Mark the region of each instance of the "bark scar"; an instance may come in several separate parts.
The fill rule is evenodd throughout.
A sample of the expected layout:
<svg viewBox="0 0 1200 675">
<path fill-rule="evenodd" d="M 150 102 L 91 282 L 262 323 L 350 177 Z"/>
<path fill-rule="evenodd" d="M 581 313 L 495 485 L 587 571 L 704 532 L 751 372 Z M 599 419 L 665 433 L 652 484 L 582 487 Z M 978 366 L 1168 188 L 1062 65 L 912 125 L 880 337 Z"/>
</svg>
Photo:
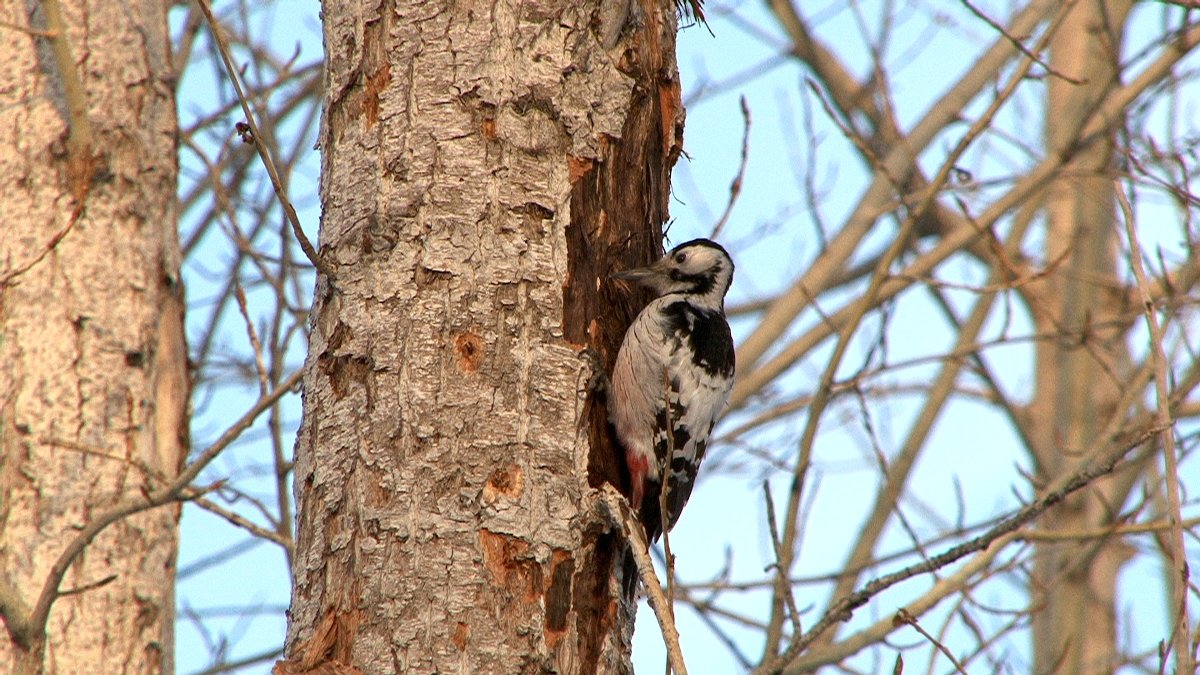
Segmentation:
<svg viewBox="0 0 1200 675">
<path fill-rule="evenodd" d="M 457 363 L 460 370 L 465 373 L 473 373 L 478 370 L 484 351 L 484 345 L 481 337 L 469 332 L 464 332 L 455 337 L 455 351 L 458 357 Z"/>
</svg>

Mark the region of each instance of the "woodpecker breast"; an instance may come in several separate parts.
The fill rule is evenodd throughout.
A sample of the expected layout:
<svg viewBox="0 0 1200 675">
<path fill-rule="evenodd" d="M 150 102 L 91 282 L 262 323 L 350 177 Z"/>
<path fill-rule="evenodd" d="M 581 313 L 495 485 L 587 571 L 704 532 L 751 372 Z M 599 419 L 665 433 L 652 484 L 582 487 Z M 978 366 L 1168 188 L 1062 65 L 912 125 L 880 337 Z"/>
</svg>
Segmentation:
<svg viewBox="0 0 1200 675">
<path fill-rule="evenodd" d="M 617 358 L 609 400 L 609 412 L 630 472 L 633 505 L 638 508 L 649 537 L 654 540 L 665 526 L 670 529 L 678 519 L 690 495 L 714 424 L 726 408 L 734 374 L 734 345 L 722 302 L 732 280 L 734 265 L 726 250 L 708 239 L 697 239 L 677 246 L 651 267 L 614 274 L 618 278 L 636 281 L 653 289 L 657 296 L 639 314 L 628 329 Z M 664 471 L 666 476 L 665 520 L 660 505 Z"/>
</svg>

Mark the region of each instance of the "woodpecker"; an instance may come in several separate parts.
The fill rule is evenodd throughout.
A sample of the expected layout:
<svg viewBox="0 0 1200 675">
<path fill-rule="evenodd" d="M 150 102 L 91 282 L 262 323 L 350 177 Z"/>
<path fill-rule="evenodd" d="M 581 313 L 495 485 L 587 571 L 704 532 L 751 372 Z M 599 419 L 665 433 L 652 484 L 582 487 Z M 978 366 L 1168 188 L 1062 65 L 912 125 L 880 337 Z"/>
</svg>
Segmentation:
<svg viewBox="0 0 1200 675">
<path fill-rule="evenodd" d="M 697 239 L 679 245 L 649 267 L 617 273 L 612 277 L 637 282 L 653 290 L 655 297 L 637 316 L 626 333 L 616 360 L 609 399 L 609 416 L 625 454 L 631 481 L 633 507 L 638 509 L 649 540 L 656 541 L 665 523 L 660 507 L 663 471 L 667 471 L 666 528 L 672 529 L 690 496 L 713 426 L 726 407 L 733 381 L 735 356 L 731 332 L 724 313 L 724 298 L 731 284 L 735 264 L 722 246 L 708 239 Z"/>
</svg>

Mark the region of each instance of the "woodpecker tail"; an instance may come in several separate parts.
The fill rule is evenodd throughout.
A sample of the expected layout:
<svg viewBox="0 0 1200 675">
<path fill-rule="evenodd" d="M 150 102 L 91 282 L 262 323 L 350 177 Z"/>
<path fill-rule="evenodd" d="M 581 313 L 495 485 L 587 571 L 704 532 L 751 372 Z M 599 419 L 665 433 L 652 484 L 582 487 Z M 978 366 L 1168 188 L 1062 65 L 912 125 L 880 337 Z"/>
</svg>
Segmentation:
<svg viewBox="0 0 1200 675">
<path fill-rule="evenodd" d="M 636 602 L 639 582 L 639 576 L 635 559 L 631 550 L 627 548 L 624 555 L 622 567 L 622 589 L 625 599 L 630 602 Z"/>
<path fill-rule="evenodd" d="M 660 485 L 658 481 L 649 480 L 644 483 L 646 490 L 634 490 L 635 499 L 640 498 L 640 504 L 634 503 L 637 508 L 638 518 L 644 529 L 647 543 L 652 546 L 661 536 L 662 526 L 660 503 L 659 499 Z M 627 549 L 623 561 L 622 585 L 624 596 L 631 601 L 636 601 L 640 577 L 632 551 Z M 629 546 L 635 545 L 632 541 L 628 541 Z"/>
<path fill-rule="evenodd" d="M 641 497 L 641 503 L 637 505 L 640 519 L 644 527 L 648 544 L 652 545 L 661 537 L 663 523 L 660 498 L 661 494 L 661 482 L 656 480 L 647 480 L 645 492 Z"/>
</svg>

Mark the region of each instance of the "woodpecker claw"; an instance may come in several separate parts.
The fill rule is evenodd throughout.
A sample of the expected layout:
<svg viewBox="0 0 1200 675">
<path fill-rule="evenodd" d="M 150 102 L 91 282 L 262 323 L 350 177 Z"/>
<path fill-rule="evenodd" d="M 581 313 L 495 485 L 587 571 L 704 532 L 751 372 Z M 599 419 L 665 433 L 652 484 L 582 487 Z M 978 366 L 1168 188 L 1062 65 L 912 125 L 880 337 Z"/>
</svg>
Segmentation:
<svg viewBox="0 0 1200 675">
<path fill-rule="evenodd" d="M 606 394 L 609 388 L 610 381 L 603 364 L 603 360 L 598 351 L 589 346 L 578 351 L 578 357 L 588 362 L 591 371 L 583 393 L 600 394 Z"/>
</svg>

